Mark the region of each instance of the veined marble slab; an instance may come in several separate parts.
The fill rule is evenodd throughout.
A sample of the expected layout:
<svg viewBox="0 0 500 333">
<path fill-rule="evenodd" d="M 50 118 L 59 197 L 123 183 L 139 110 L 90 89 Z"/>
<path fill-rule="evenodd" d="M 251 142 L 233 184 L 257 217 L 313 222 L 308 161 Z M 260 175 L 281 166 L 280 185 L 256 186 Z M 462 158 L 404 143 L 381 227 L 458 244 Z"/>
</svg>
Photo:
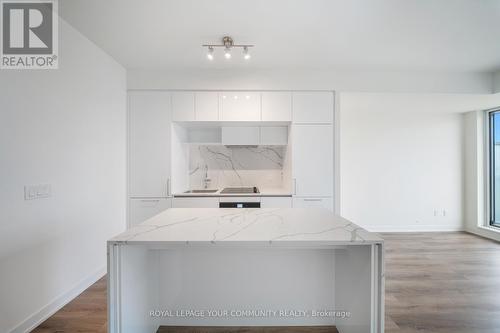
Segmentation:
<svg viewBox="0 0 500 333">
<path fill-rule="evenodd" d="M 377 234 L 369 232 L 349 221 L 323 208 L 272 208 L 264 209 L 256 208 L 252 209 L 186 208 L 171 208 L 113 238 L 108 242 L 113 243 L 188 246 L 204 245 L 209 246 L 225 245 L 238 246 L 326 246 L 381 243 L 384 241 Z"/>
<path fill-rule="evenodd" d="M 190 145 L 189 160 L 189 177 L 190 189 L 200 189 L 204 188 L 205 173 L 208 172 L 208 178 L 212 180 L 209 185 L 212 188 L 216 188 L 250 186 L 257 186 L 261 188 L 270 187 L 278 188 L 283 186 L 283 168 L 286 149 L 282 146 L 237 147 L 194 145 Z"/>
</svg>

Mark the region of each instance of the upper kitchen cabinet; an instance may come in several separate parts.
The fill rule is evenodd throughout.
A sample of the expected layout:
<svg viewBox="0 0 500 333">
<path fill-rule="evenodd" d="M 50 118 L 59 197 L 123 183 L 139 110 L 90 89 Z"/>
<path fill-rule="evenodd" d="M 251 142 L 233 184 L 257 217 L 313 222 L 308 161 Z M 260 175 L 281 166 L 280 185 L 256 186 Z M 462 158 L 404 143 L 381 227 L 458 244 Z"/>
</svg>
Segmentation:
<svg viewBox="0 0 500 333">
<path fill-rule="evenodd" d="M 332 123 L 334 116 L 334 96 L 333 92 L 293 92 L 292 99 L 293 121 L 295 123 Z"/>
<path fill-rule="evenodd" d="M 333 194 L 333 165 L 334 161 L 333 148 L 333 126 L 326 124 L 301 124 L 292 126 L 292 161 L 293 187 L 294 195 L 301 197 L 331 197 Z"/>
<path fill-rule="evenodd" d="M 256 146 L 260 144 L 260 127 L 222 127 L 222 133 L 221 137 L 223 145 L 232 146 Z"/>
<path fill-rule="evenodd" d="M 284 126 L 276 127 L 264 127 L 260 127 L 260 145 L 287 145 L 288 141 L 288 127 Z"/>
<path fill-rule="evenodd" d="M 225 121 L 261 121 L 261 94 L 254 92 L 221 92 L 219 95 L 220 101 L 222 120 Z"/>
<path fill-rule="evenodd" d="M 291 92 L 262 92 L 262 121 L 292 121 L 292 96 Z"/>
<path fill-rule="evenodd" d="M 129 197 L 144 198 L 159 198 L 169 196 L 170 179 L 171 103 L 169 92 L 147 91 L 129 92 L 129 140 L 128 144 L 129 158 Z"/>
<path fill-rule="evenodd" d="M 172 121 L 195 121 L 195 92 L 172 92 Z"/>
<path fill-rule="evenodd" d="M 195 117 L 196 121 L 215 121 L 219 120 L 219 107 L 218 92 L 195 92 Z"/>
</svg>

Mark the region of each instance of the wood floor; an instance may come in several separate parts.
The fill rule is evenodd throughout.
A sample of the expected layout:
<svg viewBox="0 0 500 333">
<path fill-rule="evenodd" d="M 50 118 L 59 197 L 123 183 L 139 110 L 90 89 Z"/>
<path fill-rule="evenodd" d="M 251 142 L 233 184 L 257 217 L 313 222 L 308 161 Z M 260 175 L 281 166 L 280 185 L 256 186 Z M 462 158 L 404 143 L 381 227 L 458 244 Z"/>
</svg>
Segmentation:
<svg viewBox="0 0 500 333">
<path fill-rule="evenodd" d="M 500 244 L 465 233 L 398 233 L 396 234 L 381 234 L 386 241 L 386 333 L 500 333 Z M 106 280 L 101 279 L 78 297 L 33 331 L 37 333 L 106 333 Z M 285 330 L 278 332 L 314 332 L 311 330 Z M 181 329 L 174 332 L 181 333 L 193 333 L 198 331 Z M 246 329 L 238 332 L 251 332 Z M 162 332 L 174 333 L 166 330 Z"/>
<path fill-rule="evenodd" d="M 175 327 L 172 326 L 168 327 L 160 327 L 156 333 L 306 333 L 339 333 L 335 326 L 298 327 Z"/>
<path fill-rule="evenodd" d="M 386 242 L 386 333 L 500 333 L 500 244 L 465 233 L 443 233 L 401 234 L 382 234 Z"/>
</svg>

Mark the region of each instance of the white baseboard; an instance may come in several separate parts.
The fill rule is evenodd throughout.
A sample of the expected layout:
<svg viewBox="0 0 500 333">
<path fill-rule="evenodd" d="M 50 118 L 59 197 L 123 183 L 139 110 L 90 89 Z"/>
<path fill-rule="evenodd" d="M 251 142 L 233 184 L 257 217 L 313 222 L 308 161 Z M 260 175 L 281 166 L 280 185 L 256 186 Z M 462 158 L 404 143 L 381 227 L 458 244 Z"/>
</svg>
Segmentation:
<svg viewBox="0 0 500 333">
<path fill-rule="evenodd" d="M 473 234 L 486 238 L 500 242 L 500 228 L 498 231 L 496 228 L 490 227 L 478 227 L 480 226 L 472 228 L 470 227 L 466 228 L 466 231 L 472 234 Z"/>
<path fill-rule="evenodd" d="M 9 333 L 26 333 L 31 331 L 51 316 L 93 284 L 107 273 L 107 267 L 103 267 L 84 278 L 68 291 L 62 294 L 36 312 L 31 315 L 16 327 L 9 331 Z"/>
<path fill-rule="evenodd" d="M 383 226 L 365 227 L 368 231 L 373 232 L 380 232 L 378 233 L 387 232 L 445 232 L 451 232 L 464 231 L 464 226 L 448 225 L 427 225 L 397 226 L 393 226 L 387 225 L 389 226 Z"/>
</svg>

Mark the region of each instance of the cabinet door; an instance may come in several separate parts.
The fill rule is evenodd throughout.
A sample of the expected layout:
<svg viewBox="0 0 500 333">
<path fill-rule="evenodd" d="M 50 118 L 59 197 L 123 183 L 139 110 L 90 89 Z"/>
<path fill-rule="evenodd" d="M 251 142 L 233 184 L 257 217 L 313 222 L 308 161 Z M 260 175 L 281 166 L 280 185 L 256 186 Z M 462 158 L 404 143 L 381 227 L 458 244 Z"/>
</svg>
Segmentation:
<svg viewBox="0 0 500 333">
<path fill-rule="evenodd" d="M 219 197 L 209 197 L 205 198 L 195 197 L 176 197 L 173 201 L 173 207 L 176 208 L 219 208 Z"/>
<path fill-rule="evenodd" d="M 222 127 L 222 133 L 221 131 L 222 141 L 223 145 L 260 145 L 260 127 Z"/>
<path fill-rule="evenodd" d="M 262 92 L 262 121 L 292 121 L 292 96 L 290 92 Z"/>
<path fill-rule="evenodd" d="M 293 208 L 299 208 L 320 207 L 325 208 L 329 210 L 333 211 L 333 200 L 331 197 L 327 198 L 299 198 L 295 197 L 294 199 L 293 197 Z"/>
<path fill-rule="evenodd" d="M 290 197 L 262 197 L 261 200 L 261 208 L 292 208 L 292 198 Z"/>
<path fill-rule="evenodd" d="M 292 160 L 293 190 L 295 195 L 307 197 L 322 196 L 328 197 L 333 195 L 333 125 L 292 125 Z"/>
<path fill-rule="evenodd" d="M 292 100 L 293 118 L 293 123 L 333 123 L 334 107 L 334 97 L 333 92 L 294 92 Z"/>
<path fill-rule="evenodd" d="M 129 199 L 129 227 L 137 225 L 171 207 L 172 202 L 170 198 L 147 198 L 143 199 Z"/>
<path fill-rule="evenodd" d="M 220 94 L 222 114 L 222 121 L 261 121 L 261 106 L 260 93 L 250 92 L 224 92 Z"/>
<path fill-rule="evenodd" d="M 194 92 L 172 92 L 172 117 L 173 121 L 195 121 L 195 96 Z"/>
<path fill-rule="evenodd" d="M 260 127 L 260 145 L 287 145 L 288 139 L 288 127 L 284 126 L 280 127 L 264 127 Z"/>
<path fill-rule="evenodd" d="M 129 197 L 165 197 L 169 195 L 170 161 L 171 122 L 170 117 L 170 94 L 166 92 L 129 92 Z"/>
<path fill-rule="evenodd" d="M 219 106 L 218 93 L 214 92 L 195 92 L 195 117 L 197 121 L 216 121 L 220 119 L 218 115 L 219 111 Z"/>
</svg>

